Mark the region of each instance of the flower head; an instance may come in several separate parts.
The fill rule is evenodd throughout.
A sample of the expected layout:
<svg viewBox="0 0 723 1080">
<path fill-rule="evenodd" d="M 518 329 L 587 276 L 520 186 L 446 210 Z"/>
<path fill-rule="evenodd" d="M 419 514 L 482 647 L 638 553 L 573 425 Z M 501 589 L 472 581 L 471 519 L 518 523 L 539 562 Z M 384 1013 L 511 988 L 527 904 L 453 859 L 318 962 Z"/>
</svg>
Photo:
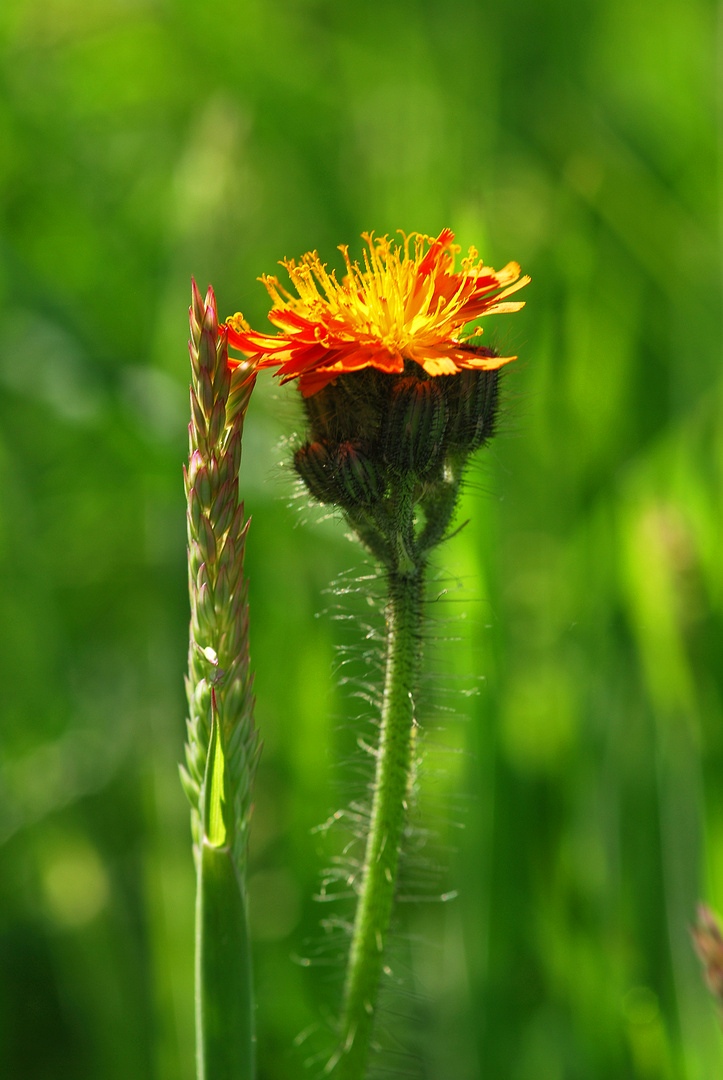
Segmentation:
<svg viewBox="0 0 723 1080">
<path fill-rule="evenodd" d="M 482 332 L 479 327 L 464 335 L 465 325 L 482 315 L 520 310 L 525 302 L 509 302 L 505 299 L 530 281 L 513 261 L 498 271 L 484 265 L 473 247 L 461 262 L 461 271 L 455 271 L 455 257 L 460 250 L 450 229 L 444 229 L 436 239 L 422 234 L 403 235 L 402 243 L 365 233 L 364 266 L 350 260 L 347 246 L 340 246 L 348 270 L 341 283 L 328 271 L 315 251 L 305 254 L 299 263 L 289 259 L 282 262 L 298 295 L 288 292 L 273 275 L 261 278 L 274 304 L 268 318 L 281 331 L 276 335 L 257 334 L 238 313 L 227 320 L 229 345 L 252 358 L 261 367 L 277 367 L 282 381 L 298 378 L 302 394 L 308 398 L 341 375 L 372 367 L 388 374 L 403 374 L 406 361 L 415 361 L 428 376 L 453 375 L 465 369 L 492 370 L 516 358 L 490 355 L 490 350 L 477 349 L 473 339 Z"/>
</svg>

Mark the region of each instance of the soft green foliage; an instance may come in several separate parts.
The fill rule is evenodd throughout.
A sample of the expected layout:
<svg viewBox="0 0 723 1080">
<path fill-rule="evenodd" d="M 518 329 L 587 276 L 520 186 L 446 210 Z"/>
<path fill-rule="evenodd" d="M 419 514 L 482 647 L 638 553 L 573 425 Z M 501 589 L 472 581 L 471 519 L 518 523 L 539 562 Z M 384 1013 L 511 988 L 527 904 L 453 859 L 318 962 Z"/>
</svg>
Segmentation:
<svg viewBox="0 0 723 1080">
<path fill-rule="evenodd" d="M 0 294 L 4 319 L 0 353 L 3 696 L 0 766 L 0 1073 L 18 1079 L 190 1080 L 193 1075 L 193 871 L 186 804 L 175 770 L 182 753 L 188 618 L 182 464 L 186 453 L 188 280 L 213 281 L 222 315 L 239 309 L 263 328 L 267 295 L 255 276 L 314 247 L 332 262 L 338 242 L 360 254 L 359 232 L 452 228 L 495 266 L 515 258 L 532 277 L 522 314 L 488 323 L 483 340 L 521 355 L 504 376 L 502 430 L 469 481 L 458 521 L 471 521 L 438 555 L 440 601 L 430 606 L 430 701 L 420 825 L 436 828 L 444 873 L 435 890 L 460 892 L 449 904 L 404 905 L 409 931 L 398 957 L 419 996 L 410 1006 L 427 1080 L 717 1080 L 723 1068 L 721 1037 L 687 934 L 699 895 L 723 910 L 723 563 L 720 552 L 723 459 L 716 10 L 703 0 L 479 3 L 134 3 L 100 0 L 18 0 L 0 5 Z M 374 620 L 365 595 L 322 596 L 331 577 L 366 572 L 339 524 L 317 518 L 301 529 L 277 440 L 301 423 L 292 392 L 279 391 L 260 379 L 245 426 L 241 489 L 251 521 L 246 556 L 262 755 L 254 793 L 249 890 L 257 990 L 260 1080 L 299 1077 L 309 1043 L 293 1048 L 294 1036 L 339 1006 L 343 944 L 319 929 L 320 918 L 349 913 L 311 899 L 344 837 L 310 832 L 363 790 L 355 731 L 345 722 L 367 707 L 329 679 L 337 645 L 359 641 L 358 623 Z"/>
</svg>

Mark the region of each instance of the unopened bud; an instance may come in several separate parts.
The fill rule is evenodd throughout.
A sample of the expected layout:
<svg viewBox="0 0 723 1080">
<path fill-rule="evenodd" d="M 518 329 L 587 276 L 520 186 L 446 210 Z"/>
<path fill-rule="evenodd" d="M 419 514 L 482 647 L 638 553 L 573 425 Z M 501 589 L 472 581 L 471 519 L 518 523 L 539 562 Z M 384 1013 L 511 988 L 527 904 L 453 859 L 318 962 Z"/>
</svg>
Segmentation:
<svg viewBox="0 0 723 1080">
<path fill-rule="evenodd" d="M 303 481 L 312 496 L 322 503 L 336 503 L 339 499 L 339 491 L 334 471 L 333 459 L 326 444 L 319 442 L 314 442 L 298 448 L 294 456 L 294 467 L 297 473 Z"/>
<path fill-rule="evenodd" d="M 309 434 L 313 440 L 325 440 L 338 438 L 339 432 L 337 399 L 345 397 L 344 390 L 346 385 L 338 379 L 336 384 L 329 384 L 315 394 L 303 399 L 303 404 L 309 423 L 310 429 Z"/>
<path fill-rule="evenodd" d="M 442 386 L 449 410 L 449 417 L 445 441 L 448 449 L 468 454 L 479 448 L 493 436 L 498 398 L 498 384 L 499 374 L 497 370 L 465 369 L 457 374 L 443 377 Z"/>
<path fill-rule="evenodd" d="M 303 399 L 304 407 L 309 424 L 309 441 L 323 441 L 336 446 L 346 441 L 370 443 L 374 442 L 378 435 L 381 417 L 386 414 L 390 384 L 394 377 L 369 368 L 342 375 L 316 393 Z"/>
<path fill-rule="evenodd" d="M 360 444 L 348 441 L 334 445 L 324 442 L 314 442 L 301 447 L 295 454 L 294 467 L 314 498 L 323 503 L 331 503 L 346 508 L 369 506 L 383 496 L 387 485 L 384 465 L 371 459 Z"/>
<path fill-rule="evenodd" d="M 446 424 L 446 403 L 437 382 L 433 380 L 420 380 L 413 376 L 401 379 L 394 385 L 384 431 L 384 454 L 387 461 L 398 471 L 412 471 L 422 474 L 434 467 L 440 459 Z"/>
<path fill-rule="evenodd" d="M 367 506 L 380 499 L 385 492 L 387 481 L 382 466 L 369 458 L 357 443 L 345 442 L 336 448 L 335 459 L 336 477 L 341 494 L 340 504 L 347 506 Z"/>
</svg>

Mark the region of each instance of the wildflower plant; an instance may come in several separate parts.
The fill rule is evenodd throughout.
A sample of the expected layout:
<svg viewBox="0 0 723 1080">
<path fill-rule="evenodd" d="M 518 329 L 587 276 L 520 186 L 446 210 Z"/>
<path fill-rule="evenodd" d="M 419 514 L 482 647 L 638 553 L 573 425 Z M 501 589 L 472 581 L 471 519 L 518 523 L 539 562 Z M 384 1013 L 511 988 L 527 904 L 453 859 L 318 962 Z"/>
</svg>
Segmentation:
<svg viewBox="0 0 723 1080">
<path fill-rule="evenodd" d="M 314 501 L 337 508 L 365 548 L 380 564 L 387 588 L 385 672 L 372 800 L 363 864 L 353 882 L 357 897 L 336 1050 L 325 1069 L 342 1080 L 362 1080 L 366 1073 L 387 944 L 414 762 L 417 693 L 420 671 L 425 576 L 432 551 L 450 534 L 461 483 L 470 458 L 494 433 L 500 367 L 514 359 L 479 345 L 480 327 L 465 328 L 482 315 L 517 311 L 524 303 L 507 299 L 528 282 L 515 262 L 498 271 L 484 265 L 473 247 L 455 270 L 458 248 L 449 229 L 436 238 L 415 233 L 399 242 L 365 233 L 364 263 L 352 262 L 346 247 L 341 248 L 347 271 L 341 283 L 312 251 L 299 262 L 283 261 L 296 296 L 271 276 L 262 278 L 273 303 L 269 318 L 280 333 L 267 335 L 253 331 L 240 313 L 227 320 L 223 338 L 248 360 L 229 362 L 275 368 L 282 381 L 297 380 L 308 426 L 306 437 L 294 454 L 293 467 Z"/>
</svg>

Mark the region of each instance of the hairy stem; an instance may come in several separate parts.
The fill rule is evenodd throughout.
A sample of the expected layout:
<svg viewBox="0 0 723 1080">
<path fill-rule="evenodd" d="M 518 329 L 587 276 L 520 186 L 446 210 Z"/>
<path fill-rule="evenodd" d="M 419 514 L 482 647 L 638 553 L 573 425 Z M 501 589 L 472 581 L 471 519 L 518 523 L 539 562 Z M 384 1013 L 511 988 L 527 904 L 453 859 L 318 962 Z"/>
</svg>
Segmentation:
<svg viewBox="0 0 723 1080">
<path fill-rule="evenodd" d="M 389 598 L 387 612 L 387 651 L 384 693 L 371 818 L 348 964 L 339 1050 L 326 1067 L 342 1080 L 364 1080 L 373 1023 L 396 884 L 400 845 L 404 829 L 413 756 L 414 696 L 419 668 L 421 607 L 424 566 L 420 564 L 403 573 L 398 570 L 389 573 Z"/>
</svg>

